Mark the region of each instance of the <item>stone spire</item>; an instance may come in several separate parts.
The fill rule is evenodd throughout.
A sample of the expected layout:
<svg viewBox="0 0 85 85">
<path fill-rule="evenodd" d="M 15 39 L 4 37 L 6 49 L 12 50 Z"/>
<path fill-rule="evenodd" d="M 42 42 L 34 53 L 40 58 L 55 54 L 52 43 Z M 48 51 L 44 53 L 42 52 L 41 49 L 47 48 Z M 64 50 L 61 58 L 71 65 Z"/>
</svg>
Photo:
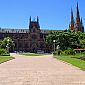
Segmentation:
<svg viewBox="0 0 85 85">
<path fill-rule="evenodd" d="M 29 28 L 31 28 L 31 17 L 30 15 L 29 22 Z"/>
<path fill-rule="evenodd" d="M 39 17 L 37 15 L 37 20 L 38 28 L 40 28 L 39 21 Z"/>
<path fill-rule="evenodd" d="M 31 15 L 29 21 L 30 23 L 31 21 Z"/>
<path fill-rule="evenodd" d="M 71 7 L 71 23 L 74 23 L 73 11 Z"/>
<path fill-rule="evenodd" d="M 70 25 L 70 29 L 73 30 L 74 28 L 74 20 L 72 8 L 71 9 L 71 16 Z"/>
<path fill-rule="evenodd" d="M 39 23 L 39 19 L 37 15 L 37 23 Z"/>
<path fill-rule="evenodd" d="M 81 31 L 84 32 L 84 27 L 82 21 L 82 17 L 81 19 Z"/>
<path fill-rule="evenodd" d="M 76 23 L 80 23 L 80 17 L 79 12 L 78 3 L 77 1 L 77 5 L 76 14 Z"/>
</svg>

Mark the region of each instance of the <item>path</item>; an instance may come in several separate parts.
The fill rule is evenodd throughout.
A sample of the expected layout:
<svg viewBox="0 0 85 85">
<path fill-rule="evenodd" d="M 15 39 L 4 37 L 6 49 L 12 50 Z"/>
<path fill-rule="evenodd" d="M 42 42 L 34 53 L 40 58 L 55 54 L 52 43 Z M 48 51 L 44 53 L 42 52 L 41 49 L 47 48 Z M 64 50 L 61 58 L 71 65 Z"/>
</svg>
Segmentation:
<svg viewBox="0 0 85 85">
<path fill-rule="evenodd" d="M 15 57 L 16 55 L 16 59 L 14 59 L 10 61 L 0 64 L 0 85 L 85 85 L 85 72 L 80 70 L 79 69 L 75 67 L 64 63 L 58 60 L 53 58 L 52 55 L 41 57 L 29 57 L 16 54 L 10 54 Z"/>
</svg>

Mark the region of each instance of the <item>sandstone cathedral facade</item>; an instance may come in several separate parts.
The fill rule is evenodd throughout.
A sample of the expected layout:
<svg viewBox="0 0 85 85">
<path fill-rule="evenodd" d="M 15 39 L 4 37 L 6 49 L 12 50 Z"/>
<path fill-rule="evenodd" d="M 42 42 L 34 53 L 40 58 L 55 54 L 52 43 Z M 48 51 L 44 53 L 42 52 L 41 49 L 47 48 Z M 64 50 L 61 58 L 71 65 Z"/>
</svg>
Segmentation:
<svg viewBox="0 0 85 85">
<path fill-rule="evenodd" d="M 12 38 L 13 42 L 14 40 L 15 47 L 10 49 L 10 51 L 17 51 L 32 52 L 37 52 L 39 50 L 46 52 L 51 52 L 52 51 L 52 47 L 45 43 L 45 38 L 49 31 L 50 30 L 41 30 L 40 27 L 39 20 L 38 16 L 36 21 L 34 20 L 32 21 L 30 16 L 29 23 L 29 29 L 7 29 L 3 28 L 5 29 L 1 28 L 0 31 L 0 39 L 5 39 L 3 38 L 8 37 Z"/>
</svg>

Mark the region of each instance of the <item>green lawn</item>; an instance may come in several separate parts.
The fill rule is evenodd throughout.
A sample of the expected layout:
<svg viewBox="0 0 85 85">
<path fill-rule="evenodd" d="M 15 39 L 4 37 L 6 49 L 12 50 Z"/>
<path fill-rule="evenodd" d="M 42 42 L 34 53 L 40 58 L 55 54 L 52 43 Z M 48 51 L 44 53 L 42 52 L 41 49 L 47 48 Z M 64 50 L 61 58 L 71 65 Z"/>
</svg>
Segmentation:
<svg viewBox="0 0 85 85">
<path fill-rule="evenodd" d="M 77 54 L 73 56 L 72 55 L 66 56 L 55 56 L 57 59 L 67 62 L 75 66 L 80 68 L 81 70 L 85 70 L 85 61 L 78 58 L 82 57 L 80 56 L 85 56 L 85 54 Z"/>
<path fill-rule="evenodd" d="M 21 55 L 30 56 L 42 56 L 46 54 L 42 54 L 32 53 L 20 53 Z"/>
<path fill-rule="evenodd" d="M 0 56 L 0 64 L 4 62 L 8 61 L 15 58 L 12 57 L 10 56 Z"/>
</svg>

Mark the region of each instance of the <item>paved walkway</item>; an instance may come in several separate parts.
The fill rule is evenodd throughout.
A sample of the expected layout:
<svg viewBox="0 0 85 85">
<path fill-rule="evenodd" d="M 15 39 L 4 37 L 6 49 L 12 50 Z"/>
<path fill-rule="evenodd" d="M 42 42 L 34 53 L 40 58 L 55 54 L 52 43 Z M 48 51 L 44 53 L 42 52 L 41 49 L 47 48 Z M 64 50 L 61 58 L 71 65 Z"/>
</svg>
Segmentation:
<svg viewBox="0 0 85 85">
<path fill-rule="evenodd" d="M 52 55 L 41 57 L 29 57 L 16 54 L 10 54 L 15 57 L 17 58 L 10 61 L 0 64 L 0 85 L 85 85 L 85 72 L 80 70 L 79 69 L 75 67 L 64 63 L 58 60 L 53 58 Z"/>
</svg>

